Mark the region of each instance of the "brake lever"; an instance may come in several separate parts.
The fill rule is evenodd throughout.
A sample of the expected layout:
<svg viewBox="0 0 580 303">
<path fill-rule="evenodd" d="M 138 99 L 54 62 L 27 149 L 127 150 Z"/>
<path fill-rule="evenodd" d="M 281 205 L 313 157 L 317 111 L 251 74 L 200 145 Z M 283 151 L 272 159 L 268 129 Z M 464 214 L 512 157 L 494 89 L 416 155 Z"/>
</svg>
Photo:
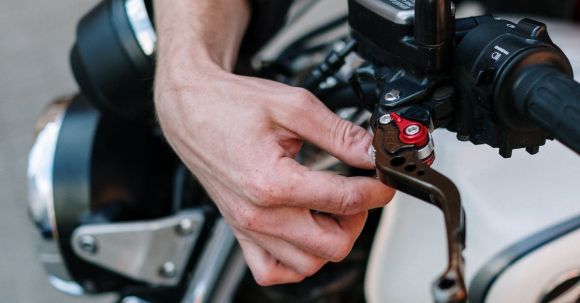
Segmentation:
<svg viewBox="0 0 580 303">
<path fill-rule="evenodd" d="M 373 125 L 375 133 L 372 152 L 374 159 L 378 177 L 383 183 L 396 189 L 436 206 L 443 212 L 446 228 L 448 252 L 448 265 L 446 270 L 432 285 L 433 296 L 436 303 L 453 303 L 466 302 L 467 296 L 463 273 L 464 265 L 462 254 L 465 245 L 465 231 L 464 214 L 458 189 L 452 181 L 429 166 L 434 162 L 433 143 L 428 128 L 420 123 L 408 120 L 394 113 L 381 116 Z"/>
</svg>

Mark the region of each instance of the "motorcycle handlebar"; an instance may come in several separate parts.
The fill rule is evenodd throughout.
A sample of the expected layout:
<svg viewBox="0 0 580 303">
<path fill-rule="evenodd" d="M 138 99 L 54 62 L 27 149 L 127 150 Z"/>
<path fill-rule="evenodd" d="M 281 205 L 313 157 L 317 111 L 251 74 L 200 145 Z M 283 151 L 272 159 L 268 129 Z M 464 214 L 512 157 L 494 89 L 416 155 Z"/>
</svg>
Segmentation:
<svg viewBox="0 0 580 303">
<path fill-rule="evenodd" d="M 576 152 L 580 154 L 580 83 L 576 82 L 567 75 L 552 67 L 547 65 L 536 65 L 523 70 L 520 74 L 512 90 L 515 106 L 518 112 L 532 121 L 546 131 L 549 135 L 558 140 Z"/>
</svg>

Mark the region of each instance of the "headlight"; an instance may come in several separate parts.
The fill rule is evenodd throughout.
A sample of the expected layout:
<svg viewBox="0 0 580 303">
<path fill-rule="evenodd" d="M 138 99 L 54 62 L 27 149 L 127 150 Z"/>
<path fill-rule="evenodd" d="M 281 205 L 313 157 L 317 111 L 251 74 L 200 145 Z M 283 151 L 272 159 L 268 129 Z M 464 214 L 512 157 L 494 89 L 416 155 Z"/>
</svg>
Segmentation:
<svg viewBox="0 0 580 303">
<path fill-rule="evenodd" d="M 29 210 L 33 221 L 40 230 L 43 237 L 49 239 L 57 237 L 53 204 L 53 185 L 52 181 L 53 163 L 56 146 L 60 130 L 66 109 L 69 103 L 68 100 L 59 100 L 50 105 L 39 119 L 37 125 L 35 140 L 29 155 L 28 168 L 27 176 L 28 180 Z"/>
<path fill-rule="evenodd" d="M 48 273 L 51 284 L 60 291 L 73 295 L 92 294 L 119 291 L 127 287 L 134 289 L 147 285 L 174 287 L 183 279 L 189 256 L 193 249 L 204 222 L 203 210 L 182 212 L 187 205 L 172 201 L 173 183 L 178 163 L 170 148 L 156 129 L 147 123 L 131 122 L 113 115 L 101 113 L 91 106 L 86 97 L 78 96 L 70 99 L 54 102 L 39 119 L 35 141 L 30 152 L 28 172 L 30 216 L 40 233 L 40 259 Z M 175 268 L 175 274 L 162 276 L 156 268 L 169 263 Z M 183 222 L 190 223 L 192 232 L 180 234 L 173 231 Z M 142 253 L 149 258 L 134 257 Z M 116 241 L 120 237 L 128 240 Z"/>
<path fill-rule="evenodd" d="M 61 99 L 50 104 L 37 122 L 35 140 L 29 155 L 27 176 L 28 180 L 29 211 L 33 222 L 39 230 L 41 236 L 39 248 L 40 252 L 40 259 L 49 274 L 49 281 L 56 288 L 68 294 L 79 295 L 83 293 L 82 288 L 72 280 L 64 263 L 58 243 L 58 232 L 54 206 L 54 192 L 53 179 L 55 151 L 66 111 L 70 103 L 70 99 Z"/>
</svg>

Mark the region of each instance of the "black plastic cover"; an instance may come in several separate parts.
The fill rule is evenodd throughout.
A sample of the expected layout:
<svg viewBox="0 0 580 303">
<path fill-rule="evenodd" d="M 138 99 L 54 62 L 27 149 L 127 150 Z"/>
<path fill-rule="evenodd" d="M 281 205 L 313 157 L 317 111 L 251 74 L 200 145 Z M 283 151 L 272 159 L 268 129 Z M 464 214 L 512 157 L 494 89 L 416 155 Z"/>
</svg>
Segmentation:
<svg viewBox="0 0 580 303">
<path fill-rule="evenodd" d="M 125 117 L 141 117 L 152 115 L 153 111 L 152 100 L 152 89 L 154 69 L 153 59 L 144 54 L 132 31 L 125 9 L 123 0 L 102 1 L 86 15 L 82 18 L 77 28 L 77 40 L 72 49 L 70 59 L 73 72 L 82 92 L 100 109 Z"/>
</svg>

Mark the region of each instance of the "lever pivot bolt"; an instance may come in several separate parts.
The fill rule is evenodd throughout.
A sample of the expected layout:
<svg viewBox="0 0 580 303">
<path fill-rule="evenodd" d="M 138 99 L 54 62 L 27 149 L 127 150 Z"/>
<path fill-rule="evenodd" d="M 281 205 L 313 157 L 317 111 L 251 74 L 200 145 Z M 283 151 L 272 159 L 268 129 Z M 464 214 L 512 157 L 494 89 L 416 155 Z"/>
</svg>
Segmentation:
<svg viewBox="0 0 580 303">
<path fill-rule="evenodd" d="M 389 124 L 392 120 L 391 116 L 389 115 L 391 114 L 386 114 L 382 116 L 379 119 L 379 123 L 383 125 Z"/>
</svg>

